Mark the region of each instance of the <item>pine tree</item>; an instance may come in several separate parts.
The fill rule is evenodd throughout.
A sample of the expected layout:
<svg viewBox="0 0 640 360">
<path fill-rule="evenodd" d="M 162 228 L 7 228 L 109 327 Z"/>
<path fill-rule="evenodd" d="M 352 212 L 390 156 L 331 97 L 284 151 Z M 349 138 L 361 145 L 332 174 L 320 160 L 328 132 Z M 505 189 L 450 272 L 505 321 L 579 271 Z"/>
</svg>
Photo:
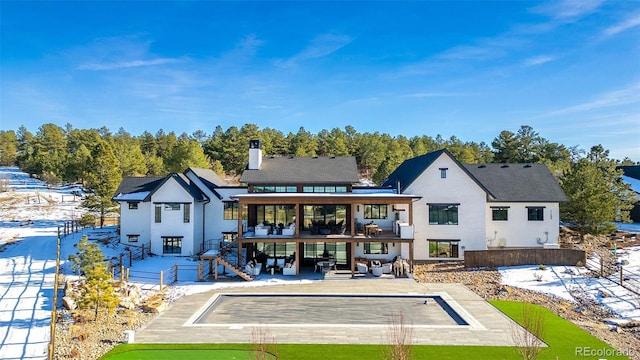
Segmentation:
<svg viewBox="0 0 640 360">
<path fill-rule="evenodd" d="M 566 204 L 561 204 L 562 220 L 574 223 L 584 240 L 584 234 L 600 234 L 613 231 L 615 227 L 612 221 L 629 221 L 629 211 L 633 205 L 633 193 L 629 190 L 630 186 L 621 181 L 622 170 L 616 170 L 616 162 L 608 158 L 608 152 L 599 145 L 592 147 L 587 157 L 579 160 L 562 176 L 561 185 L 569 200 Z"/>
</svg>

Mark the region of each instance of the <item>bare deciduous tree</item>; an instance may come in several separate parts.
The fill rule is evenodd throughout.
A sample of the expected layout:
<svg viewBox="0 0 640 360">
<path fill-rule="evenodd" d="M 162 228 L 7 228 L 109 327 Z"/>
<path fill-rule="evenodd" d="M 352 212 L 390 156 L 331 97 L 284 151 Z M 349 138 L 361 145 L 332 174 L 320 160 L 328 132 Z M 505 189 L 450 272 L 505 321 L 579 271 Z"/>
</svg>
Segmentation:
<svg viewBox="0 0 640 360">
<path fill-rule="evenodd" d="M 406 324 L 404 317 L 402 313 L 396 313 L 391 316 L 390 323 L 387 329 L 388 346 L 384 349 L 384 359 L 393 360 L 406 360 L 411 359 L 411 353 L 413 342 L 413 328 L 409 325 Z"/>
<path fill-rule="evenodd" d="M 544 319 L 540 309 L 534 307 L 529 304 L 523 303 L 521 317 L 522 315 L 522 328 L 512 323 L 510 327 L 512 339 L 515 344 L 522 359 L 527 360 L 535 360 L 543 349 L 544 344 L 540 338 L 542 337 L 544 328 Z"/>
<path fill-rule="evenodd" d="M 277 358 L 275 348 L 275 337 L 271 336 L 269 331 L 267 327 L 263 325 L 259 325 L 252 328 L 251 339 L 253 346 L 254 360 L 267 360 Z"/>
</svg>

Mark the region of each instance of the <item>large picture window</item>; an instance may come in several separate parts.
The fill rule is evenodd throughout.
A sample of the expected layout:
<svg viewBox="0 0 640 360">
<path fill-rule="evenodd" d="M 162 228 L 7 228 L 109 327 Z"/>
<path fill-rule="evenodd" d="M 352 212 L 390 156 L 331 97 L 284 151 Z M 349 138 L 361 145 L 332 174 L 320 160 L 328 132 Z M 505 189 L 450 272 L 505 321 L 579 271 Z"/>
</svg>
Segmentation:
<svg viewBox="0 0 640 360">
<path fill-rule="evenodd" d="M 429 258 L 459 258 L 459 240 L 429 240 Z"/>
<path fill-rule="evenodd" d="M 371 205 L 364 205 L 364 218 L 367 219 L 387 219 L 387 205 L 377 205 L 373 204 Z"/>
<path fill-rule="evenodd" d="M 493 207 L 492 210 L 492 220 L 495 221 L 507 221 L 508 219 L 508 207 Z"/>
<path fill-rule="evenodd" d="M 429 204 L 429 225 L 458 225 L 458 208 L 459 204 Z"/>
<path fill-rule="evenodd" d="M 527 207 L 528 220 L 531 221 L 543 221 L 544 219 L 544 207 Z"/>
<path fill-rule="evenodd" d="M 388 243 L 384 242 L 365 242 L 363 243 L 364 249 L 364 254 L 388 254 Z"/>
<path fill-rule="evenodd" d="M 237 220 L 238 218 L 238 202 L 224 202 L 224 212 L 223 219 L 226 220 Z"/>
<path fill-rule="evenodd" d="M 181 249 L 182 237 L 162 237 L 163 245 L 163 254 L 181 254 Z"/>
</svg>

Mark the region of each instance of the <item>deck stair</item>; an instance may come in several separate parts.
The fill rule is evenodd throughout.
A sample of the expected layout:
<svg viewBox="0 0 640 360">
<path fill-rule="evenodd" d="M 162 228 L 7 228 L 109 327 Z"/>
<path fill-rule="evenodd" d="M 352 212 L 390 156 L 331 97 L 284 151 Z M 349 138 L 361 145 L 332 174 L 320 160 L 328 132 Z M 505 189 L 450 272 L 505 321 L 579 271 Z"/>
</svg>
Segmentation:
<svg viewBox="0 0 640 360">
<path fill-rule="evenodd" d="M 232 272 L 236 274 L 243 279 L 247 281 L 252 281 L 253 279 L 252 277 L 243 271 L 237 268 L 229 262 L 223 257 L 217 256 L 213 258 L 221 265 L 228 269 Z"/>
</svg>

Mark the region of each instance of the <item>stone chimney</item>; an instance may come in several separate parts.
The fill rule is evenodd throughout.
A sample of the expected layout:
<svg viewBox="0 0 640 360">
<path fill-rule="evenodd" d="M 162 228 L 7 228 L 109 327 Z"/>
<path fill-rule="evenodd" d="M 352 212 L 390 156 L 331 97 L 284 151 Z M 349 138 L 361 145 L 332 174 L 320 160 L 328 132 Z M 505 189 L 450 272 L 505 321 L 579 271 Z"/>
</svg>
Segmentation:
<svg viewBox="0 0 640 360">
<path fill-rule="evenodd" d="M 259 170 L 261 166 L 262 162 L 262 158 L 261 141 L 259 140 L 249 140 L 249 157 L 248 170 Z"/>
</svg>

